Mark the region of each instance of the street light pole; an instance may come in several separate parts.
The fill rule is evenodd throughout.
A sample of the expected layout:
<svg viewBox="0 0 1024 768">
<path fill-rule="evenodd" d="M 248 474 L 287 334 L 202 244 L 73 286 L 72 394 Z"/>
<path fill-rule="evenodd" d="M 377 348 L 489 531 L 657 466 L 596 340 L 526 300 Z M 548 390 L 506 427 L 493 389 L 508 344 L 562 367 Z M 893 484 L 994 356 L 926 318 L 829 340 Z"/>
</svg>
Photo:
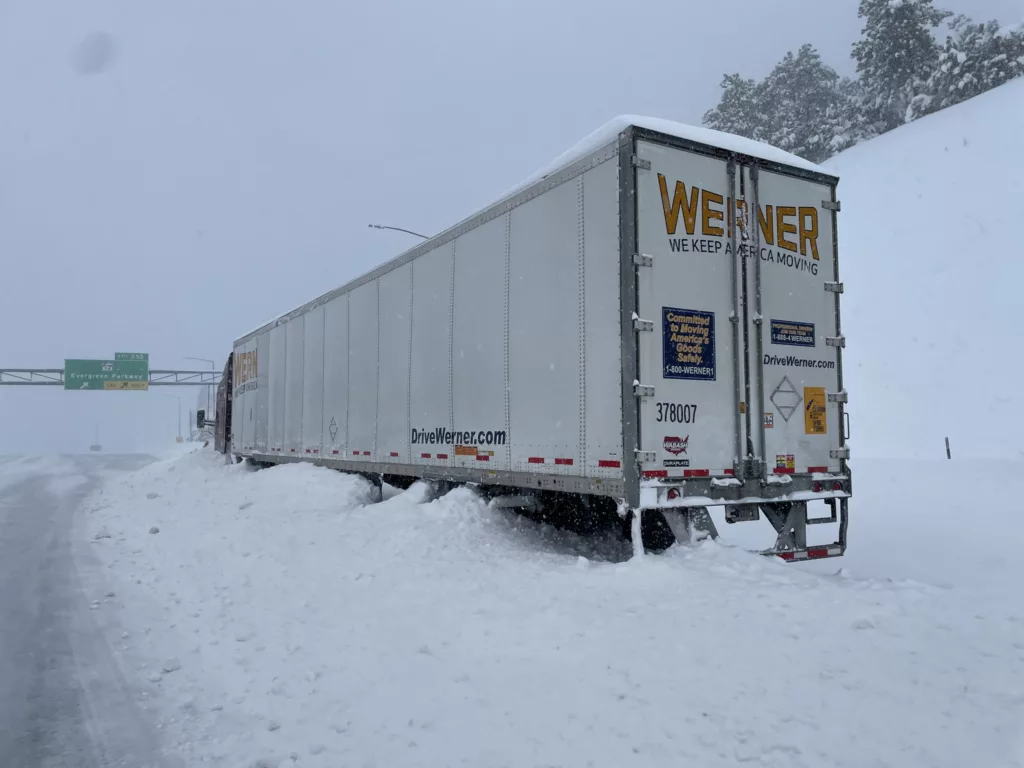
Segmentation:
<svg viewBox="0 0 1024 768">
<path fill-rule="evenodd" d="M 215 371 L 215 361 L 210 359 L 195 357 L 185 357 L 182 359 L 210 363 L 211 371 Z M 207 407 L 206 411 L 208 415 L 211 411 L 211 385 L 207 385 Z M 190 434 L 191 432 L 191 426 L 190 428 Z"/>
<path fill-rule="evenodd" d="M 182 427 L 181 418 L 182 414 L 181 407 L 181 401 L 180 396 L 162 393 L 158 393 L 160 396 L 177 400 L 178 406 L 178 441 L 182 441 Z"/>
<path fill-rule="evenodd" d="M 403 228 L 376 224 L 369 224 L 367 227 L 384 230 L 390 230 L 402 232 L 425 239 L 429 239 L 428 236 Z"/>
</svg>

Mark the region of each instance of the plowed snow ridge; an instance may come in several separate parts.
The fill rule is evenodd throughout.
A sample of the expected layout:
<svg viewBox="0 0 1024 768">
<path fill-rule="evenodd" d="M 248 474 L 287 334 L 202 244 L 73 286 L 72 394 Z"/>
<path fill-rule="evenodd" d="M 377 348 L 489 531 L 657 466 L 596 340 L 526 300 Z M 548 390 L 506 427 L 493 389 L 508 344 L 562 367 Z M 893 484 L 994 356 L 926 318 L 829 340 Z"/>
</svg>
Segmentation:
<svg viewBox="0 0 1024 768">
<path fill-rule="evenodd" d="M 767 766 L 1020 766 L 1024 733 L 1024 605 L 1019 599 L 1021 522 L 990 542 L 993 579 L 959 584 L 955 571 L 985 569 L 986 562 L 957 560 L 957 553 L 983 556 L 981 521 L 999 520 L 1008 510 L 967 500 L 949 503 L 974 517 L 966 524 L 963 551 L 953 535 L 932 554 L 931 581 L 876 578 L 869 569 L 885 569 L 885 561 L 864 559 L 865 574 L 836 574 L 837 560 L 820 574 L 711 543 L 633 562 L 622 544 L 579 539 L 488 508 L 467 488 L 427 502 L 421 485 L 374 505 L 365 481 L 303 464 L 251 472 L 207 451 L 156 463 L 109 485 L 82 520 L 82 537 L 103 525 L 112 536 L 94 542 L 116 586 L 127 638 L 114 638 L 127 667 L 150 688 L 173 752 L 187 765 L 412 766 L 636 766 L 753 764 Z M 872 464 L 864 473 L 854 543 L 888 526 L 887 517 L 914 497 Z M 920 464 L 910 487 L 945 471 L 943 464 Z"/>
</svg>

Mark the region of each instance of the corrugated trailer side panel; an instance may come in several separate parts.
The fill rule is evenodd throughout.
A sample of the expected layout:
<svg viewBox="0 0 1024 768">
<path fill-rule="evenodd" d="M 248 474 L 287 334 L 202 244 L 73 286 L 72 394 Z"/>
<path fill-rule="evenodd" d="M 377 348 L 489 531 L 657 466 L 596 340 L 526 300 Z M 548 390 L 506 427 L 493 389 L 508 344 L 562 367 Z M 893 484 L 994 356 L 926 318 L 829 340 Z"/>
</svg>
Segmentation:
<svg viewBox="0 0 1024 768">
<path fill-rule="evenodd" d="M 269 455 L 306 458 L 305 449 L 320 446 L 319 458 L 342 468 L 437 474 L 449 469 L 457 479 L 617 494 L 622 485 L 541 481 L 545 475 L 620 480 L 623 472 L 621 423 L 618 171 L 613 145 L 495 209 L 459 226 L 447 242 L 415 254 L 281 319 L 249 338 L 258 339 L 267 379 L 259 384 L 268 406 L 258 421 L 267 428 Z"/>
<path fill-rule="evenodd" d="M 622 462 L 621 346 L 618 341 L 620 330 L 620 302 L 618 192 L 618 163 L 610 160 L 590 170 L 583 175 L 583 261 L 585 297 L 583 320 L 585 333 L 584 354 L 585 389 L 584 416 L 586 456 L 585 474 L 590 477 L 621 477 Z"/>
<path fill-rule="evenodd" d="M 324 351 L 324 306 L 319 306 L 309 311 L 304 317 L 303 384 L 302 409 L 302 452 L 307 455 L 319 455 L 322 448 L 322 414 Z"/>
<path fill-rule="evenodd" d="M 411 429 L 429 429 L 431 425 L 451 428 L 453 423 L 450 374 L 452 294 L 454 243 L 447 243 L 420 256 L 413 261 L 413 305 L 412 309 L 410 399 Z M 454 454 L 430 445 L 417 442 L 411 446 L 412 464 L 427 467 L 442 467 L 454 464 Z M 437 459 L 437 452 L 448 454 L 446 458 Z"/>
<path fill-rule="evenodd" d="M 581 445 L 580 427 L 585 395 L 580 378 L 583 302 L 583 242 L 580 231 L 582 216 L 582 177 L 563 184 L 512 210 L 509 312 L 509 358 L 511 431 L 513 443 L 513 468 L 522 472 L 541 471 L 558 474 L 576 474 L 585 470 L 585 446 Z"/>
<path fill-rule="evenodd" d="M 324 366 L 323 423 L 322 428 L 324 449 L 323 453 L 326 457 L 335 458 L 344 456 L 347 449 L 348 422 L 349 354 L 349 297 L 347 293 L 329 300 L 324 306 L 324 339 L 323 348 Z"/>
<path fill-rule="evenodd" d="M 286 362 L 285 389 L 285 439 L 284 452 L 290 454 L 301 453 L 302 445 L 303 360 L 304 346 L 304 321 L 310 315 L 306 313 L 289 321 L 285 326 L 287 336 L 285 358 Z"/>
<path fill-rule="evenodd" d="M 378 281 L 372 281 L 355 288 L 349 295 L 349 340 L 348 425 L 348 457 L 363 464 L 378 460 L 375 448 L 378 395 Z"/>
<path fill-rule="evenodd" d="M 509 465 L 509 447 L 505 429 L 506 384 L 504 343 L 505 333 L 505 252 L 506 232 L 504 216 L 491 220 L 459 237 L 455 244 L 454 302 L 452 336 L 452 375 L 453 431 L 470 433 L 452 442 L 427 447 L 424 452 L 453 452 L 454 465 L 475 470 L 485 467 L 507 469 Z M 445 334 L 439 327 L 437 335 L 428 341 L 437 353 L 443 352 Z M 435 425 L 422 425 L 431 430 Z"/>
<path fill-rule="evenodd" d="M 257 386 L 255 397 L 255 408 L 251 409 L 251 415 L 247 412 L 245 418 L 250 419 L 254 423 L 255 443 L 251 445 L 253 450 L 265 453 L 268 452 L 269 430 L 268 418 L 270 398 L 269 393 L 270 347 L 270 331 L 259 335 L 254 341 L 256 345 L 258 369 Z"/>
<path fill-rule="evenodd" d="M 409 367 L 413 262 L 410 262 L 382 276 L 379 280 L 379 323 L 381 344 L 379 350 L 379 396 L 375 460 L 379 461 L 408 463 L 410 442 L 409 425 Z"/>
<path fill-rule="evenodd" d="M 267 418 L 268 424 L 268 451 L 272 453 L 281 453 L 284 445 L 285 380 L 286 344 L 287 340 L 285 326 L 280 324 L 269 331 L 269 346 L 270 350 L 268 372 L 268 385 L 269 397 Z"/>
</svg>

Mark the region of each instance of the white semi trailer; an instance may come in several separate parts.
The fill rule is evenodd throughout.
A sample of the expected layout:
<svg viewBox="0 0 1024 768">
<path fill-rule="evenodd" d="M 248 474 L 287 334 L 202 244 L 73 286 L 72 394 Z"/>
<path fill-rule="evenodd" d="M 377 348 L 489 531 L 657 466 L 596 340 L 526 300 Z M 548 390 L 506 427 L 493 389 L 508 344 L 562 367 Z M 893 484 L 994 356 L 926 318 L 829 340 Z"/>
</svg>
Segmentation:
<svg viewBox="0 0 1024 768">
<path fill-rule="evenodd" d="M 623 117 L 608 123 L 525 185 L 485 209 L 366 274 L 237 339 L 226 374 L 218 436 L 222 449 L 264 465 L 304 461 L 402 484 L 415 480 L 478 484 L 483 492 L 524 503 L 562 501 L 584 511 L 617 510 L 626 517 L 643 510 L 645 542 L 671 530 L 714 530 L 705 508 L 722 504 L 728 523 L 767 518 L 778 534 L 770 553 L 791 561 L 841 555 L 845 549 L 851 481 L 848 459 L 836 227 L 838 178 L 797 156 L 734 136 L 649 118 Z M 834 543 L 808 546 L 807 525 L 822 522 L 838 523 Z M 809 518 L 808 502 L 817 502 L 827 513 Z"/>
</svg>

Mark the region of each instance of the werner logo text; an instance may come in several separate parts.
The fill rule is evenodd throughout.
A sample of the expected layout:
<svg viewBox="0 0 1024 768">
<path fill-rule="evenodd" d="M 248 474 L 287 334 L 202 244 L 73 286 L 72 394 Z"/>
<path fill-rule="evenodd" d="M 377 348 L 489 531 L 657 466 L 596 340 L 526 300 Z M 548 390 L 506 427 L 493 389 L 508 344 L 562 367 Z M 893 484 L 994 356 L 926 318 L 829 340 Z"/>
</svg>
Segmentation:
<svg viewBox="0 0 1024 768">
<path fill-rule="evenodd" d="M 669 180 L 661 173 L 658 177 L 667 235 L 671 236 L 681 234 L 680 225 L 687 236 L 699 235 L 705 238 L 719 238 L 732 233 L 734 225 L 745 231 L 749 220 L 746 201 L 728 199 L 717 193 L 678 181 L 670 191 Z M 757 217 L 763 246 L 771 246 L 816 260 L 820 259 L 818 245 L 819 225 L 817 208 L 809 206 L 758 206 Z M 721 243 L 681 240 L 678 245 L 673 243 L 673 251 L 719 252 L 724 247 Z M 698 245 L 691 248 L 693 241 Z"/>
<path fill-rule="evenodd" d="M 248 390 L 255 389 L 258 375 L 258 358 L 256 349 L 241 353 L 235 352 L 233 360 L 233 381 L 236 393 L 240 393 Z"/>
</svg>

